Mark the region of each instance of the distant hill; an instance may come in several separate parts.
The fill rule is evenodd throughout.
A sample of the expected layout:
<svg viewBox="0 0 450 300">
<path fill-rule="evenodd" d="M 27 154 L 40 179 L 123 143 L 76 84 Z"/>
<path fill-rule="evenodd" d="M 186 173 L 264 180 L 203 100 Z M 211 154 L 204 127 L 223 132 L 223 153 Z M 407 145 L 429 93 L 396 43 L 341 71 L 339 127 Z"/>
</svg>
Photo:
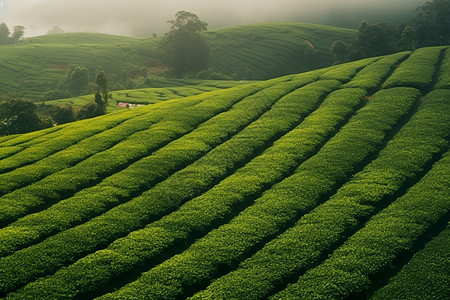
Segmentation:
<svg viewBox="0 0 450 300">
<path fill-rule="evenodd" d="M 0 298 L 10 299 L 266 299 L 446 299 L 448 274 L 450 191 L 450 46 L 426 48 L 358 61 L 308 72 L 167 101 L 30 133 L 0 138 Z"/>
<path fill-rule="evenodd" d="M 212 53 L 211 65 L 212 69 L 226 74 L 237 79 L 256 79 L 263 80 L 289 74 L 298 73 L 329 66 L 334 62 L 330 50 L 331 44 L 337 40 L 350 40 L 355 34 L 356 30 L 320 25 L 297 23 L 270 23 L 235 27 L 209 31 L 205 35 L 210 45 Z"/>
<path fill-rule="evenodd" d="M 59 81 L 65 77 L 69 64 L 75 64 L 88 67 L 93 80 L 97 68 L 101 66 L 110 76 L 119 74 L 124 69 L 134 77 L 142 66 L 148 67 L 150 74 L 158 70 L 159 59 L 156 51 L 160 38 L 142 39 L 87 33 L 66 33 L 38 37 L 27 39 L 19 44 L 1 46 L 0 57 L 0 94 L 16 91 L 20 91 L 38 101 L 45 91 L 56 88 Z M 211 31 L 204 33 L 211 48 L 210 73 L 237 80 L 246 79 L 268 79 L 287 74 L 301 72 L 329 65 L 333 62 L 328 51 L 333 40 L 352 38 L 353 30 L 316 25 L 288 23 L 286 24 L 264 24 L 249 26 L 243 26 Z"/>
</svg>

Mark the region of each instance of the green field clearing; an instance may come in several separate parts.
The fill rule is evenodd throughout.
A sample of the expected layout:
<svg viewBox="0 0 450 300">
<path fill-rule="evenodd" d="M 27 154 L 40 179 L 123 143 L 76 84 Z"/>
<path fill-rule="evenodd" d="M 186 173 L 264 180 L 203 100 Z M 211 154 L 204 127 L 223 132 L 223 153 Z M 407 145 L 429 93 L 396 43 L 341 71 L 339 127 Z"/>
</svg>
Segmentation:
<svg viewBox="0 0 450 300">
<path fill-rule="evenodd" d="M 97 68 L 102 67 L 108 75 L 119 75 L 122 70 L 126 70 L 129 74 L 137 74 L 142 66 L 148 67 L 149 75 L 160 72 L 158 66 L 160 59 L 156 51 L 160 38 L 143 39 L 88 33 L 65 33 L 29 38 L 18 44 L 1 46 L 0 57 L 0 95 L 10 92 L 20 92 L 35 100 L 40 100 L 44 92 L 56 88 L 60 80 L 65 78 L 69 63 L 87 67 L 93 80 Z M 235 80 L 257 80 L 274 78 L 279 76 L 307 71 L 331 65 L 332 57 L 329 51 L 331 45 L 336 39 L 349 40 L 356 31 L 326 26 L 297 23 L 277 23 L 235 27 L 209 31 L 204 34 L 211 51 L 210 58 L 210 71 L 219 73 Z M 312 43 L 314 50 L 305 41 Z"/>
<path fill-rule="evenodd" d="M 113 100 L 152 104 L 30 133 L 0 138 L 0 298 L 10 299 L 354 299 L 417 299 L 446 299 L 449 291 L 448 250 L 450 210 L 450 90 L 447 84 L 450 47 L 431 47 L 363 60 L 258 82 L 175 80 L 154 82 L 156 88 L 113 92 Z M 281 35 L 284 24 L 267 28 Z M 305 27 L 304 32 L 319 30 Z M 225 30 L 219 34 L 236 34 Z M 63 101 L 85 101 L 81 98 Z"/>
</svg>

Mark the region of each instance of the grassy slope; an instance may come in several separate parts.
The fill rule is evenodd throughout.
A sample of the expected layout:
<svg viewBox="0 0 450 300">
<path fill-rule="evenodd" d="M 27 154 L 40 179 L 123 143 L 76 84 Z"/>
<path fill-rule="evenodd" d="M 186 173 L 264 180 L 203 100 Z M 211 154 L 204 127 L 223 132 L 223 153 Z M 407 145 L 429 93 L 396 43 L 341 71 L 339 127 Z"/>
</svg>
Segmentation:
<svg viewBox="0 0 450 300">
<path fill-rule="evenodd" d="M 42 93 L 49 89 L 54 89 L 60 79 L 64 78 L 68 64 L 85 65 L 91 72 L 91 77 L 94 78 L 96 67 L 101 66 L 109 74 L 118 74 L 124 69 L 130 72 L 141 66 L 153 66 L 157 60 L 156 50 L 159 39 L 140 39 L 88 33 L 68 33 L 31 38 L 17 45 L 2 46 L 0 54 L 0 94 L 15 91 L 21 91 L 27 96 L 39 99 Z M 332 42 L 337 39 L 348 39 L 354 32 L 350 30 L 316 25 L 300 24 L 262 24 L 251 26 L 245 26 L 211 31 L 205 34 L 211 49 L 211 68 L 215 71 L 240 79 L 267 79 L 290 73 L 296 73 L 330 64 L 331 60 L 328 51 Z M 310 40 L 316 47 L 317 53 L 306 59 L 302 59 L 302 54 L 308 46 L 304 39 Z"/>
<path fill-rule="evenodd" d="M 442 266 L 446 256 L 437 254 L 421 265 L 414 257 L 431 238 L 444 231 L 449 220 L 450 200 L 449 146 L 450 132 L 449 47 L 423 49 L 359 61 L 310 72 L 169 101 L 36 132 L 0 139 L 0 295 L 10 299 L 65 299 L 101 296 L 105 299 L 178 299 L 192 296 L 196 299 L 275 299 L 316 298 L 331 299 L 376 297 L 389 288 L 404 289 L 405 296 L 414 294 L 415 284 L 402 284 L 403 266 L 413 265 L 426 275 L 434 263 Z M 428 299 L 445 299 L 442 278 L 448 281 L 448 270 L 437 267 L 427 279 L 432 289 Z"/>
</svg>

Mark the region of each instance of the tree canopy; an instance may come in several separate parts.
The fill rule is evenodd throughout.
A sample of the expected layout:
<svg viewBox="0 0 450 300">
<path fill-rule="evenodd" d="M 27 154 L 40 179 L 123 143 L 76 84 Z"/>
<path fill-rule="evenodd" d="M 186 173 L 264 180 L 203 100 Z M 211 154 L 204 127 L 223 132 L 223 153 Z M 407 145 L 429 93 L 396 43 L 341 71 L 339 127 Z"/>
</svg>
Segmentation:
<svg viewBox="0 0 450 300">
<path fill-rule="evenodd" d="M 417 9 L 418 15 L 407 23 L 398 28 L 386 23 L 370 24 L 367 22 L 362 22 L 354 38 L 350 42 L 341 41 L 337 41 L 331 45 L 331 51 L 334 57 L 334 63 L 339 63 L 362 58 L 383 55 L 393 53 L 398 51 L 413 50 L 418 47 L 445 45 L 450 44 L 450 0 L 432 0 Z"/>
<path fill-rule="evenodd" d="M 417 9 L 418 13 L 417 17 L 412 20 L 411 24 L 415 30 L 419 46 L 425 46 L 446 45 L 450 44 L 450 0 L 432 0 Z"/>
<path fill-rule="evenodd" d="M 209 55 L 209 48 L 200 33 L 207 30 L 207 24 L 199 19 L 198 16 L 192 13 L 184 11 L 179 11 L 176 15 L 176 19 L 168 21 L 172 26 L 170 32 L 166 34 L 160 45 L 160 49 L 163 53 L 163 57 L 166 64 L 173 69 L 176 76 L 183 76 L 190 72 L 197 72 L 208 67 Z"/>
<path fill-rule="evenodd" d="M 180 11 L 176 13 L 176 20 L 169 20 L 168 23 L 172 25 L 172 31 L 184 31 L 193 34 L 197 34 L 203 31 L 206 31 L 208 24 L 200 20 L 197 15 L 186 11 Z"/>
<path fill-rule="evenodd" d="M 89 70 L 85 67 L 80 67 L 72 64 L 68 72 L 68 78 L 69 88 L 73 95 L 78 95 L 85 91 L 87 87 L 90 80 Z"/>
<path fill-rule="evenodd" d="M 5 135 L 30 132 L 45 127 L 37 112 L 37 106 L 30 100 L 20 97 L 8 97 L 8 98 L 0 102 L 0 135 Z"/>
<path fill-rule="evenodd" d="M 18 25 L 13 27 L 13 32 L 11 33 L 8 27 L 5 23 L 1 23 L 0 26 L 0 45 L 7 44 L 16 43 L 23 37 L 25 28 L 24 26 Z"/>
</svg>

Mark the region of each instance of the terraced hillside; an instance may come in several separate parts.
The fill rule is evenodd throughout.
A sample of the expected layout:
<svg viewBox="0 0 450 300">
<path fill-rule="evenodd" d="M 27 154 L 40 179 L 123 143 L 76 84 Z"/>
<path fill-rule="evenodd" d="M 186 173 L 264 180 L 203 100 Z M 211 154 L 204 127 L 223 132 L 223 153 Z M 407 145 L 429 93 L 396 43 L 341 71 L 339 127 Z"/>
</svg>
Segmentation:
<svg viewBox="0 0 450 300">
<path fill-rule="evenodd" d="M 315 71 L 175 100 L 26 134 L 0 138 L 0 297 L 7 299 L 234 299 L 383 299 L 395 292 L 395 299 L 447 299 L 449 278 L 448 274 L 450 187 L 450 47 L 424 49 L 364 60 Z"/>
<path fill-rule="evenodd" d="M 252 79 L 263 80 L 285 75 L 308 71 L 332 65 L 333 59 L 330 49 L 333 42 L 337 40 L 350 40 L 354 35 L 356 30 L 312 24 L 298 23 L 268 23 L 227 28 L 206 32 L 205 36 L 211 49 L 211 60 L 210 64 L 212 69 L 230 76 L 234 79 Z"/>
<path fill-rule="evenodd" d="M 68 33 L 49 35 L 28 39 L 19 44 L 0 46 L 0 95 L 19 91 L 38 101 L 44 92 L 56 88 L 60 80 L 65 78 L 69 64 L 75 64 L 87 67 L 91 73 L 91 78 L 95 78 L 95 70 L 100 66 L 111 76 L 120 74 L 122 70 L 127 70 L 129 74 L 137 74 L 142 66 L 149 67 L 150 76 L 160 61 L 157 49 L 160 38 L 142 39 L 87 33 Z M 332 59 L 329 50 L 332 43 L 338 39 L 350 39 L 355 31 L 318 25 L 286 23 L 288 24 L 264 24 L 209 31 L 205 36 L 211 51 L 211 72 L 217 72 L 238 79 L 268 79 L 291 73 L 296 73 L 321 67 L 331 65 Z M 305 41 L 310 41 L 313 48 Z"/>
<path fill-rule="evenodd" d="M 110 93 L 112 98 L 109 101 L 108 111 L 111 111 L 122 108 L 116 105 L 120 103 L 137 104 L 141 104 L 145 105 L 149 104 L 153 104 L 168 100 L 197 95 L 204 93 L 217 90 L 230 88 L 236 86 L 251 83 L 251 81 L 238 81 L 216 80 L 182 79 L 168 79 L 152 80 L 152 86 L 162 86 L 160 87 L 146 88 L 114 91 Z M 93 94 L 70 98 L 47 101 L 44 103 L 47 105 L 57 105 L 61 106 L 69 103 L 75 106 L 81 106 L 93 101 L 94 98 L 94 94 Z"/>
</svg>

